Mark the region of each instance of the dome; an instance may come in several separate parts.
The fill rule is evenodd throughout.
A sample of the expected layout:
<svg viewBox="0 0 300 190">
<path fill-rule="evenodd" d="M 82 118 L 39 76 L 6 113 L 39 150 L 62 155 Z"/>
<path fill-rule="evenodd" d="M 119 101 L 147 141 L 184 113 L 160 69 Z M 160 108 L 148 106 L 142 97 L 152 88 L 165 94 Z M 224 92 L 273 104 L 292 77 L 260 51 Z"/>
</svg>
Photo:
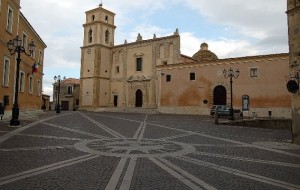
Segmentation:
<svg viewBox="0 0 300 190">
<path fill-rule="evenodd" d="M 193 55 L 193 58 L 200 62 L 205 62 L 218 60 L 218 59 L 217 55 L 212 52 L 209 50 L 208 49 L 208 44 L 204 42 L 204 43 L 201 44 L 200 49 L 198 52 Z"/>
</svg>

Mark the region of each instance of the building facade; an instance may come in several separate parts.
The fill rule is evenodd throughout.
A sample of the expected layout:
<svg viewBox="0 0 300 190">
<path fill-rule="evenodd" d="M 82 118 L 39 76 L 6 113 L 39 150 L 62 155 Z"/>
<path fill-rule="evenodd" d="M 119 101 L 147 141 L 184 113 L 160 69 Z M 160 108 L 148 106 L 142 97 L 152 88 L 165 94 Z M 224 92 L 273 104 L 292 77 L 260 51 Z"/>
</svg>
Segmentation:
<svg viewBox="0 0 300 190">
<path fill-rule="evenodd" d="M 231 67 L 234 72 L 237 68 L 241 74 L 237 79 L 233 78 L 232 88 L 233 106 L 236 108 L 244 111 L 244 116 L 252 117 L 254 114 L 261 117 L 280 117 L 291 118 L 291 96 L 285 89 L 286 82 L 285 73 L 288 72 L 288 63 L 289 57 L 286 52 L 285 54 L 281 54 L 254 56 L 224 59 L 214 59 L 215 54 L 209 59 L 210 56 L 198 56 L 198 59 L 208 59 L 201 62 L 197 60 L 193 63 L 186 63 L 170 65 L 162 65 L 157 67 L 158 73 L 160 73 L 160 81 L 159 94 L 160 100 L 159 111 L 163 113 L 176 113 L 183 114 L 185 113 L 207 115 L 212 105 L 230 105 L 231 102 L 230 79 L 224 77 L 223 73 L 224 69 L 228 71 Z M 201 52 L 206 50 L 199 50 Z"/>
<path fill-rule="evenodd" d="M 36 46 L 35 50 L 31 56 L 28 56 L 21 52 L 21 59 L 19 77 L 19 90 L 19 98 L 18 100 L 20 111 L 25 110 L 40 110 L 42 105 L 42 86 L 43 76 L 44 52 L 46 45 L 25 17 L 20 10 L 20 0 L 0 0 L 0 57 L 1 64 L 0 69 L 0 103 L 5 106 L 4 119 L 10 116 L 14 101 L 14 96 L 15 92 L 17 56 L 16 54 L 12 55 L 10 53 L 7 46 L 7 42 L 18 37 L 22 40 L 22 45 L 25 49 L 29 54 L 28 45 L 32 40 Z M 34 73 L 32 72 L 34 64 L 38 65 L 38 70 Z"/>
<path fill-rule="evenodd" d="M 295 91 L 292 96 L 292 126 L 293 138 L 296 143 L 300 144 L 300 94 L 299 90 L 300 64 L 300 0 L 288 0 L 287 3 L 288 28 L 289 40 L 289 44 L 290 60 L 289 65 L 290 71 L 289 69 L 291 80 L 295 80 L 295 81 L 298 85 L 298 90 Z"/>
<path fill-rule="evenodd" d="M 79 105 L 79 100 L 80 84 L 80 80 L 78 79 L 73 78 L 69 78 L 60 81 L 60 84 L 57 82 L 53 84 L 53 102 L 51 107 L 53 107 L 52 110 L 55 109 L 58 102 L 59 99 L 59 101 L 60 109 L 64 111 L 66 111 L 77 110 Z M 60 85 L 60 90 L 59 88 Z M 59 94 L 58 92 L 59 90 Z"/>
<path fill-rule="evenodd" d="M 139 33 L 135 42 L 129 43 L 125 40 L 124 44 L 114 46 L 114 35 L 115 31 L 114 18 L 115 14 L 101 7 L 86 12 L 86 21 L 84 25 L 84 43 L 82 48 L 80 84 L 80 109 L 89 110 L 100 110 L 112 108 L 120 109 L 143 108 L 155 109 L 163 113 L 198 114 L 209 114 L 210 107 L 215 104 L 230 104 L 230 93 L 229 80 L 223 77 L 223 70 L 228 68 L 239 69 L 241 74 L 238 79 L 234 80 L 233 95 L 234 108 L 244 108 L 246 116 L 254 113 L 259 116 L 291 117 L 291 95 L 285 89 L 285 77 L 288 72 L 289 54 L 282 54 L 255 56 L 225 59 L 218 59 L 217 55 L 210 51 L 206 43 L 201 44 L 200 50 L 191 57 L 180 54 L 180 37 L 178 29 L 170 36 L 157 38 L 155 34 L 152 39 L 144 40 Z"/>
</svg>

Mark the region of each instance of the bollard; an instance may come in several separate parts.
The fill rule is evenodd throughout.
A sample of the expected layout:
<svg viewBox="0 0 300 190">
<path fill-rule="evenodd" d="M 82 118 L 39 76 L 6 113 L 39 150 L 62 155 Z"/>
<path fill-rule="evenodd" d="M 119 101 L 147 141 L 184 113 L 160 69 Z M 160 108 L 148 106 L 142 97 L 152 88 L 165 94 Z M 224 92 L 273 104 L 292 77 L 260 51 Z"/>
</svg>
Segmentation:
<svg viewBox="0 0 300 190">
<path fill-rule="evenodd" d="M 215 120 L 215 124 L 218 124 L 219 114 L 218 115 L 218 110 L 216 110 L 214 116 Z"/>
</svg>

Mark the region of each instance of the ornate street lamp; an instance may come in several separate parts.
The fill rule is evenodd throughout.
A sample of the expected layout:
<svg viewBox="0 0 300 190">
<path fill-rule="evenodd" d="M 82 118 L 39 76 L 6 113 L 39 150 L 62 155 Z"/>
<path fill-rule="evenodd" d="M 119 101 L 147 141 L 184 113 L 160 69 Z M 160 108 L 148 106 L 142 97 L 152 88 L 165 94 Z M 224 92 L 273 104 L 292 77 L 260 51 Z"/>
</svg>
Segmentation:
<svg viewBox="0 0 300 190">
<path fill-rule="evenodd" d="M 60 94 L 60 89 L 61 77 L 59 74 L 58 76 L 54 76 L 54 80 L 56 85 L 58 82 L 58 88 L 56 88 L 56 94 L 57 92 L 56 100 L 57 104 L 56 102 L 56 113 L 60 113 L 60 105 L 59 100 L 60 102 L 59 98 Z M 64 80 L 67 78 L 65 77 L 62 79 Z"/>
<path fill-rule="evenodd" d="M 22 43 L 22 40 L 17 36 L 15 39 L 11 40 L 7 43 L 8 50 L 9 50 L 11 55 L 15 55 L 13 54 L 17 53 L 17 63 L 15 87 L 15 99 L 12 110 L 12 118 L 10 121 L 10 125 L 13 126 L 18 126 L 20 125 L 19 116 L 18 94 L 19 86 L 19 72 L 21 60 L 21 53 L 23 53 L 28 56 L 31 56 L 33 53 L 35 49 L 35 45 L 33 41 L 29 44 L 29 53 L 27 53 L 25 48 Z"/>
<path fill-rule="evenodd" d="M 223 75 L 225 79 L 230 78 L 230 92 L 231 96 L 230 111 L 230 118 L 228 119 L 233 120 L 234 120 L 234 119 L 233 112 L 234 114 L 233 107 L 233 98 L 232 83 L 233 83 L 232 78 L 233 78 L 237 79 L 239 76 L 240 72 L 237 68 L 235 72 L 234 72 L 231 67 L 229 70 L 224 69 L 223 74 Z"/>
</svg>

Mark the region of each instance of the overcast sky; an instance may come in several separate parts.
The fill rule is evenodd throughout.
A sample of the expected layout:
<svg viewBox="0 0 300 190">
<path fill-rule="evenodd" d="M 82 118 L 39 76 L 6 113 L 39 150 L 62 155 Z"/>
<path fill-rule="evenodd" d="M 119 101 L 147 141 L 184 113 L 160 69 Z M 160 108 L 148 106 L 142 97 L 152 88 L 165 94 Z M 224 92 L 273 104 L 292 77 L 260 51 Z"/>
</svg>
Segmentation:
<svg viewBox="0 0 300 190">
<path fill-rule="evenodd" d="M 228 58 L 255 55 L 259 55 L 288 52 L 288 44 L 286 6 L 286 0 L 249 0 L 245 1 L 239 0 L 132 0 L 128 1 L 120 0 L 103 0 L 103 8 L 107 9 L 115 13 L 115 25 L 117 26 L 115 34 L 115 45 L 124 43 L 125 38 L 129 43 L 135 41 L 138 33 L 142 35 L 143 39 L 152 39 L 154 33 L 159 37 L 170 35 L 178 28 L 181 36 L 181 53 L 186 55 L 191 56 L 199 50 L 202 42 L 208 43 L 210 50 L 217 54 L 218 58 Z M 83 44 L 83 29 L 82 25 L 85 21 L 85 11 L 98 7 L 101 0 L 49 0 L 45 1 L 37 0 L 21 0 L 21 11 L 47 45 L 45 52 L 44 72 L 43 87 L 44 93 L 52 96 L 52 89 L 53 77 L 56 75 L 66 76 L 68 78 L 80 78 L 80 58 L 81 60 L 80 48 Z"/>
</svg>

